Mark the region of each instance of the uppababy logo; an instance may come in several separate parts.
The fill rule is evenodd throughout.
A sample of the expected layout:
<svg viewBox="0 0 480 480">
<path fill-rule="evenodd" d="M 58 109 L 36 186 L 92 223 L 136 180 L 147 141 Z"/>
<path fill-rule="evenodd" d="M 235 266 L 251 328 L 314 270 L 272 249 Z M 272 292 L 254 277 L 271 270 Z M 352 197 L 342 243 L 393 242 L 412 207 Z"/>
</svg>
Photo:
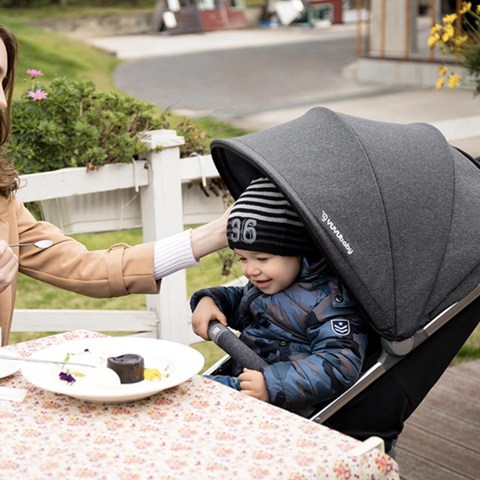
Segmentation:
<svg viewBox="0 0 480 480">
<path fill-rule="evenodd" d="M 348 242 L 344 239 L 343 235 L 338 229 L 330 218 L 326 212 L 322 211 L 322 222 L 326 223 L 327 225 L 336 236 L 347 252 L 350 256 L 353 252 L 353 249 Z"/>
</svg>

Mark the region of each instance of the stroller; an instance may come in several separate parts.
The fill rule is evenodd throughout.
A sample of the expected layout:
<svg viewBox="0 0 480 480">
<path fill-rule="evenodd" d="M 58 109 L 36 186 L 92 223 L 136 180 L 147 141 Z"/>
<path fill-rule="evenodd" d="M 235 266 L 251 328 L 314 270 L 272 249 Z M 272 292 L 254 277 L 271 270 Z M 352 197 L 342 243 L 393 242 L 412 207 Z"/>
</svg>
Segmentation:
<svg viewBox="0 0 480 480">
<path fill-rule="evenodd" d="M 361 377 L 350 389 L 326 406 L 321 405 L 309 418 L 360 440 L 375 436 L 383 438 L 387 452 L 392 448 L 406 421 L 437 381 L 479 322 L 480 314 L 480 164 L 467 154 L 451 146 L 437 129 L 427 124 L 402 125 L 368 120 L 334 112 L 325 108 L 314 108 L 298 119 L 265 131 L 227 140 L 216 140 L 211 144 L 212 156 L 219 173 L 233 197 L 237 198 L 253 179 L 263 175 L 269 177 L 290 201 L 333 268 L 357 300 L 372 328 L 378 335 L 378 345 L 367 359 Z M 243 344 L 239 349 L 236 340 L 216 341 L 229 355 L 242 364 L 241 354 L 245 354 L 245 367 L 252 358 Z M 228 374 L 228 362 L 224 358 L 206 373 Z M 214 341 L 222 337 L 218 324 L 208 332 Z"/>
</svg>

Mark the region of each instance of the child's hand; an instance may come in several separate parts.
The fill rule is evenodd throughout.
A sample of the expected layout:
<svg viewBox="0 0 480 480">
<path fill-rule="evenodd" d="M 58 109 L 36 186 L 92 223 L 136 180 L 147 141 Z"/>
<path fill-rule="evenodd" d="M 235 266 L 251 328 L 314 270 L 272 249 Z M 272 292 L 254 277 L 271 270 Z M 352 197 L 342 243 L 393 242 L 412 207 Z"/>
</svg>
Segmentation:
<svg viewBox="0 0 480 480">
<path fill-rule="evenodd" d="M 211 320 L 217 320 L 224 325 L 227 326 L 227 320 L 225 316 L 217 306 L 212 298 L 208 296 L 205 296 L 199 301 L 192 315 L 192 328 L 195 333 L 205 340 L 209 340 L 208 333 L 208 326 Z"/>
<path fill-rule="evenodd" d="M 245 368 L 242 373 L 238 376 L 240 383 L 241 391 L 248 395 L 263 401 L 268 401 L 268 394 L 263 374 L 260 372 L 252 370 Z"/>
</svg>

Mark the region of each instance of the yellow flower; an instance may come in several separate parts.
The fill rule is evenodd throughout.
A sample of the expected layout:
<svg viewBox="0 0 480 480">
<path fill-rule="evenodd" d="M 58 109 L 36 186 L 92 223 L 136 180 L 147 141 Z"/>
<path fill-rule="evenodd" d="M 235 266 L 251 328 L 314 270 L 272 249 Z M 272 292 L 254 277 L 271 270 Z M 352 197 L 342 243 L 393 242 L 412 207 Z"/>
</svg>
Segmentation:
<svg viewBox="0 0 480 480">
<path fill-rule="evenodd" d="M 428 42 L 428 46 L 431 47 L 435 45 L 440 39 L 440 35 L 437 33 L 435 33 L 429 37 Z"/>
<path fill-rule="evenodd" d="M 454 61 L 467 69 L 469 73 L 475 75 L 477 79 L 480 69 L 480 58 L 478 54 L 480 46 L 480 5 L 476 5 L 474 13 L 472 6 L 475 2 L 468 1 L 457 2 L 458 9 L 456 13 L 450 14 L 443 17 L 441 24 L 435 24 L 431 27 L 428 39 L 428 45 L 432 50 L 436 48 L 445 55 L 455 55 Z M 439 68 L 439 77 L 435 85 L 438 90 L 446 85 L 452 89 L 458 86 L 462 80 L 460 75 L 448 72 L 444 66 Z M 477 93 L 480 93 L 480 79 L 476 80 Z M 462 18 L 462 22 L 458 21 Z"/>
<path fill-rule="evenodd" d="M 455 34 L 453 26 L 451 24 L 447 24 L 449 25 L 446 25 L 444 31 L 442 35 L 442 39 L 444 43 L 447 43 L 454 35 Z"/>
<path fill-rule="evenodd" d="M 162 376 L 161 372 L 157 369 L 144 368 L 144 376 L 146 381 L 157 381 L 162 380 Z"/>
<path fill-rule="evenodd" d="M 450 14 L 443 17 L 443 23 L 446 24 L 451 24 L 457 20 L 457 14 L 453 13 L 455 14 Z"/>
<path fill-rule="evenodd" d="M 444 76 L 447 72 L 447 66 L 446 68 L 443 64 L 442 66 L 438 67 L 438 72 L 440 76 Z"/>
<path fill-rule="evenodd" d="M 471 2 L 462 2 L 460 12 L 458 12 L 462 15 L 470 11 L 471 9 Z"/>
<path fill-rule="evenodd" d="M 453 40 L 454 42 L 455 47 L 459 47 L 466 43 L 469 39 L 468 35 L 465 34 L 460 36 L 455 36 Z"/>
<path fill-rule="evenodd" d="M 458 74 L 454 73 L 455 74 L 451 74 L 448 78 L 448 87 L 453 89 L 454 88 L 458 86 L 461 80 L 461 78 Z"/>
</svg>

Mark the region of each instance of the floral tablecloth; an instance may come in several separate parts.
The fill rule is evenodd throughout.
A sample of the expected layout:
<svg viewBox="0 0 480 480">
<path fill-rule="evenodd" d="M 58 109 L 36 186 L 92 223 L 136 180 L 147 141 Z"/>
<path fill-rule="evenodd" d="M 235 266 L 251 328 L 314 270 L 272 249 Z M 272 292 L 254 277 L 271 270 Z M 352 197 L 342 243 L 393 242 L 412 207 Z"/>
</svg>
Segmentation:
<svg viewBox="0 0 480 480">
<path fill-rule="evenodd" d="M 24 478 L 31 480 L 51 479 L 140 480 L 157 479 L 220 480 L 259 479 L 291 480 L 322 479 L 374 479 L 395 480 L 399 478 L 397 463 L 376 449 L 362 456 L 352 456 L 347 452 L 361 443 L 349 437 L 252 398 L 197 375 L 181 385 L 159 393 L 147 399 L 123 404 L 103 404 L 91 403 L 44 391 L 27 383 L 18 372 L 0 381 L 0 385 L 29 390 L 23 402 L 0 401 L 0 424 L 2 443 L 0 447 L 0 479 Z M 76 331 L 6 347 L 27 357 L 36 350 L 68 340 L 100 336 L 93 332 Z"/>
</svg>

